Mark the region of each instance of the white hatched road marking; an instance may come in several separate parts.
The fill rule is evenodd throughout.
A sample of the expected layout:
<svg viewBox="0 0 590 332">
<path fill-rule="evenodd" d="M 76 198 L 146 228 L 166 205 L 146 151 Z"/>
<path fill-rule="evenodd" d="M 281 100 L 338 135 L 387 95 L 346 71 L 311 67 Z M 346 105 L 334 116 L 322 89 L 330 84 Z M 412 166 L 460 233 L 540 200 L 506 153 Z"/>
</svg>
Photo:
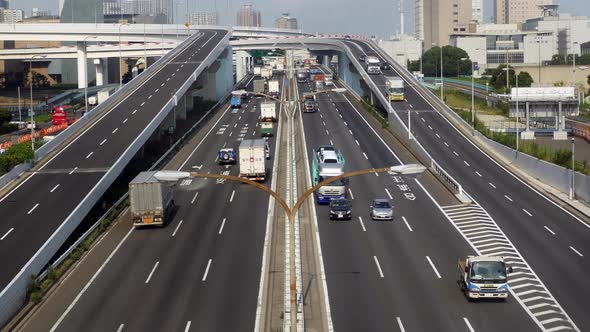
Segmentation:
<svg viewBox="0 0 590 332">
<path fill-rule="evenodd" d="M 514 270 L 510 275 L 509 286 L 510 291 L 514 297 L 541 328 L 547 331 L 569 330 L 580 331 L 577 327 L 511 242 L 485 210 L 475 203 L 468 205 L 443 206 L 441 210 L 477 253 L 493 256 L 503 256 L 505 260 Z M 550 233 L 555 234 L 551 230 L 545 227 Z M 509 201 L 513 200 L 506 196 Z M 574 247 L 569 248 L 575 251 Z"/>
</svg>

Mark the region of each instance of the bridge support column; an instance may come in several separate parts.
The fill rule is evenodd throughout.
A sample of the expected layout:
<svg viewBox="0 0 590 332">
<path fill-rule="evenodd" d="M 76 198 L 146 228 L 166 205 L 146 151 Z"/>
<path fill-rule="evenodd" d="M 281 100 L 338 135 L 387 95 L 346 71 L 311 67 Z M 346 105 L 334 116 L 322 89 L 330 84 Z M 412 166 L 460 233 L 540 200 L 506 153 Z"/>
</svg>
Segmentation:
<svg viewBox="0 0 590 332">
<path fill-rule="evenodd" d="M 556 140 L 567 140 L 567 133 L 565 130 L 565 117 L 563 113 L 562 105 L 562 101 L 558 101 L 558 111 L 555 124 L 556 130 L 553 134 L 553 139 Z"/>
<path fill-rule="evenodd" d="M 78 84 L 78 88 L 84 88 L 88 86 L 87 77 L 87 57 L 85 43 L 83 42 L 77 42 L 76 47 L 77 45 L 77 64 Z"/>
<path fill-rule="evenodd" d="M 186 120 L 187 118 L 187 107 L 189 103 L 193 104 L 192 90 L 188 90 L 186 94 L 178 98 L 178 104 L 174 109 L 175 119 L 178 120 Z"/>
<path fill-rule="evenodd" d="M 529 113 L 530 107 L 529 102 L 526 102 L 525 112 L 526 120 L 525 119 L 526 123 L 525 122 L 526 127 L 525 131 L 521 133 L 521 139 L 526 140 L 534 140 L 535 138 L 535 132 L 530 130 L 530 111 Z"/>
<path fill-rule="evenodd" d="M 104 70 L 103 63 L 101 59 L 94 59 L 93 61 L 95 66 L 96 78 L 96 86 L 100 86 L 104 85 L 105 80 L 104 79 L 105 72 Z"/>
<path fill-rule="evenodd" d="M 253 64 L 253 59 L 251 55 L 246 51 L 243 51 L 239 50 L 237 51 L 236 52 L 236 81 L 240 81 L 243 77 L 247 75 L 248 71 L 250 71 Z"/>
</svg>

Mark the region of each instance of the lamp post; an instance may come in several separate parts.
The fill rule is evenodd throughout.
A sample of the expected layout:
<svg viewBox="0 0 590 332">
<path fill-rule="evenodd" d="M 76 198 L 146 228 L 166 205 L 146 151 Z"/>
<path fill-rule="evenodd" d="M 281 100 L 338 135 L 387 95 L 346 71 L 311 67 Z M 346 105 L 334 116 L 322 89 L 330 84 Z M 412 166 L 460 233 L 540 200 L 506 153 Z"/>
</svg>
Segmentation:
<svg viewBox="0 0 590 332">
<path fill-rule="evenodd" d="M 516 77 L 516 87 L 515 91 L 516 97 L 516 146 L 517 156 L 518 158 L 519 148 L 519 139 L 520 141 L 519 132 L 519 82 L 517 74 Z"/>
<path fill-rule="evenodd" d="M 33 153 L 33 162 L 35 159 L 35 127 L 34 116 L 33 93 L 33 78 L 32 65 L 33 59 L 37 57 L 40 58 L 44 58 L 48 56 L 46 55 L 33 55 L 31 58 L 29 69 L 30 73 L 30 78 L 29 82 L 30 88 L 30 118 L 31 140 L 31 145 Z"/>
<path fill-rule="evenodd" d="M 474 64 L 472 60 L 471 65 L 471 71 L 472 69 L 471 78 L 471 105 L 472 125 L 472 135 L 475 135 L 476 124 L 475 121 L 475 115 L 474 94 Z M 465 61 L 470 60 L 469 58 L 461 58 L 460 61 Z"/>
<path fill-rule="evenodd" d="M 443 103 L 445 102 L 444 99 L 444 83 L 443 64 L 443 49 L 441 45 L 440 47 L 440 63 L 441 71 L 440 69 L 441 81 L 441 89 L 440 98 Z M 432 43 L 432 46 L 437 46 L 437 44 L 436 43 Z"/>
<path fill-rule="evenodd" d="M 575 199 L 575 139 L 573 136 L 571 140 L 572 146 L 572 161 L 571 184 L 570 188 L 569 199 L 571 200 Z"/>
<path fill-rule="evenodd" d="M 577 45 L 579 43 L 577 42 L 573 42 L 572 45 L 572 55 L 573 59 L 572 74 L 572 85 L 575 89 L 576 83 L 576 52 L 573 48 L 573 45 Z"/>
<path fill-rule="evenodd" d="M 84 90 L 85 98 L 85 103 L 84 101 L 85 106 L 85 110 L 84 114 L 86 114 L 88 111 L 88 68 L 86 68 L 85 69 L 85 88 L 84 86 L 85 92 Z M 86 40 L 90 38 L 95 39 L 98 37 L 96 36 L 87 36 L 83 39 L 84 45 L 84 52 L 86 52 Z M 85 63 L 85 66 L 87 67 L 87 63 Z"/>
</svg>

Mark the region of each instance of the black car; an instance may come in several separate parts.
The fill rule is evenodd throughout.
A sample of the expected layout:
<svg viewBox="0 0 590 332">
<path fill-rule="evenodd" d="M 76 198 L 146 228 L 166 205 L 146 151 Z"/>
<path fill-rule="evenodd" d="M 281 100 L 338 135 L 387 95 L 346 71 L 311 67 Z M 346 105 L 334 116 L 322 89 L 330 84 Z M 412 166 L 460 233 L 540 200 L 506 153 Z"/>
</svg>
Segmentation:
<svg viewBox="0 0 590 332">
<path fill-rule="evenodd" d="M 351 202 L 347 199 L 334 199 L 330 201 L 330 220 L 337 219 L 345 219 L 350 220 L 352 217 L 352 207 Z"/>
<path fill-rule="evenodd" d="M 389 64 L 386 62 L 382 62 L 381 65 L 380 69 L 383 70 L 389 70 L 390 68 Z"/>
</svg>

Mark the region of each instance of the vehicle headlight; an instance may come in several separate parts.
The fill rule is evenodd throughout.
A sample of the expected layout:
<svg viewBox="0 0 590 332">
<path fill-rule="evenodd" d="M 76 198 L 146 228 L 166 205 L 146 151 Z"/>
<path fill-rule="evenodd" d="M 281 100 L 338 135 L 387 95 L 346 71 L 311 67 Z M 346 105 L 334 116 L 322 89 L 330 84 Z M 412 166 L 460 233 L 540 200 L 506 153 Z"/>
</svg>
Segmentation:
<svg viewBox="0 0 590 332">
<path fill-rule="evenodd" d="M 331 215 L 332 214 L 336 214 L 336 212 L 332 210 L 330 210 Z"/>
</svg>

